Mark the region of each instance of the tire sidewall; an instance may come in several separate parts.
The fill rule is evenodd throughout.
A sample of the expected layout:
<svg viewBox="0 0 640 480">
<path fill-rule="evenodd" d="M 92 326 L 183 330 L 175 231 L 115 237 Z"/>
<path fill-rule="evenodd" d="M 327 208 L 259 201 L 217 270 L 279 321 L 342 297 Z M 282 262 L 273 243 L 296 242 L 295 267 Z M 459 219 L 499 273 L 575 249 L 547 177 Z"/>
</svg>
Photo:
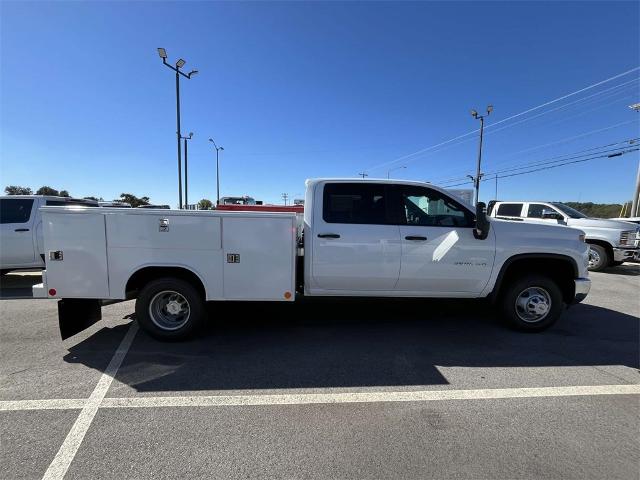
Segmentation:
<svg viewBox="0 0 640 480">
<path fill-rule="evenodd" d="M 205 316 L 205 307 L 203 298 L 197 290 L 189 283 L 183 280 L 174 278 L 161 278 L 150 282 L 142 289 L 137 299 L 135 307 L 137 320 L 142 329 L 155 338 L 165 340 L 179 340 L 187 338 L 193 334 L 202 324 Z M 187 323 L 178 329 L 174 330 L 164 330 L 155 324 L 151 318 L 149 311 L 149 307 L 150 303 L 155 296 L 162 291 L 175 291 L 184 297 L 189 302 L 190 314 Z"/>
<path fill-rule="evenodd" d="M 561 290 L 554 281 L 546 277 L 538 275 L 530 275 L 514 281 L 507 289 L 502 296 L 501 301 L 501 306 L 503 318 L 513 327 L 519 330 L 529 332 L 535 332 L 543 330 L 553 325 L 562 313 L 564 304 Z M 531 287 L 536 287 L 544 289 L 549 295 L 551 302 L 551 307 L 546 317 L 539 321 L 534 323 L 523 321 L 517 314 L 515 305 L 517 297 L 526 289 Z"/>
</svg>

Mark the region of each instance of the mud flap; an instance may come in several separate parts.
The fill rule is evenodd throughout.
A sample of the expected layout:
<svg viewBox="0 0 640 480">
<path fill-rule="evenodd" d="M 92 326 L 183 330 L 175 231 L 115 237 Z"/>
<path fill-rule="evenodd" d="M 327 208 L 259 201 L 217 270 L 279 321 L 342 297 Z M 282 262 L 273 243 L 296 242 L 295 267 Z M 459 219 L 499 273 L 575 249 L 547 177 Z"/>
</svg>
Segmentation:
<svg viewBox="0 0 640 480">
<path fill-rule="evenodd" d="M 101 319 L 101 301 L 94 299 L 62 299 L 58 301 L 58 309 L 59 325 L 62 341 L 84 330 L 94 324 Z"/>
</svg>

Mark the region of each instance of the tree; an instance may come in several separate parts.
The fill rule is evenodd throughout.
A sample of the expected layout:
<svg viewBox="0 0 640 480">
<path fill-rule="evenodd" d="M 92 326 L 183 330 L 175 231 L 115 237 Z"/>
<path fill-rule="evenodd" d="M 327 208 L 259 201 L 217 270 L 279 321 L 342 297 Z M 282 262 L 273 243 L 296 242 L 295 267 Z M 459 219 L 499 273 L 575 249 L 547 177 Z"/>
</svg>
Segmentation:
<svg viewBox="0 0 640 480">
<path fill-rule="evenodd" d="M 134 208 L 135 208 L 141 205 L 149 205 L 149 197 L 145 196 L 139 198 L 132 194 L 128 193 L 122 193 L 120 196 L 120 200 L 129 204 Z"/>
<path fill-rule="evenodd" d="M 58 196 L 59 196 L 59 194 L 58 190 L 56 190 L 48 186 L 42 186 L 36 191 L 36 195 Z"/>
<path fill-rule="evenodd" d="M 70 195 L 68 191 L 66 190 L 61 190 L 59 193 L 60 196 L 63 197 L 70 197 Z"/>
<path fill-rule="evenodd" d="M 201 199 L 198 203 L 198 209 L 201 210 L 209 210 L 213 209 L 213 202 L 207 199 Z"/>
<path fill-rule="evenodd" d="M 7 195 L 32 195 L 33 193 L 31 188 L 11 185 L 10 186 L 6 186 L 4 190 Z"/>
<path fill-rule="evenodd" d="M 82 198 L 95 201 L 103 201 L 103 199 L 102 197 L 98 198 L 94 196 L 87 196 Z"/>
</svg>

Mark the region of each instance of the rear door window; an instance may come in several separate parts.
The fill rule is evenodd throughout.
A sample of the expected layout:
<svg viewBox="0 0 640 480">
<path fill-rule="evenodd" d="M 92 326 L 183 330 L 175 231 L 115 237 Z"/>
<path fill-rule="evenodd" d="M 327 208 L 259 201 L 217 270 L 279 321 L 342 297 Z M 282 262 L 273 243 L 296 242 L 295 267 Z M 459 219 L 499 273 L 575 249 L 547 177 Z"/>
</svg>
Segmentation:
<svg viewBox="0 0 640 480">
<path fill-rule="evenodd" d="M 25 223 L 29 221 L 34 199 L 6 199 L 0 199 L 0 224 L 21 223 Z"/>
<path fill-rule="evenodd" d="M 499 216 L 516 217 L 521 217 L 522 208 L 522 204 L 516 203 L 503 203 L 498 206 L 498 208 L 496 213 L 498 217 Z"/>
<path fill-rule="evenodd" d="M 383 225 L 390 224 L 388 212 L 388 198 L 386 186 L 382 184 L 356 183 L 334 183 L 324 185 L 323 202 L 323 218 L 326 223 L 357 224 L 374 224 Z"/>
</svg>

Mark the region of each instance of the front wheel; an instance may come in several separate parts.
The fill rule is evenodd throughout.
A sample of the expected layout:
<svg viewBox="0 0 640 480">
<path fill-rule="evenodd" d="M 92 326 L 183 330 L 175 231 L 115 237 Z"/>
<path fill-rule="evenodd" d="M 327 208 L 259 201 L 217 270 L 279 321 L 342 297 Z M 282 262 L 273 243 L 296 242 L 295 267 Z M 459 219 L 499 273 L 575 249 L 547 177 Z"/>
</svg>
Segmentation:
<svg viewBox="0 0 640 480">
<path fill-rule="evenodd" d="M 181 279 L 167 277 L 151 281 L 143 288 L 136 301 L 136 318 L 141 327 L 153 337 L 163 340 L 180 340 L 191 336 L 203 323 L 205 316 L 205 303 L 200 293 L 189 283 Z"/>
<path fill-rule="evenodd" d="M 611 260 L 608 253 L 606 249 L 600 245 L 594 244 L 589 244 L 589 251 L 588 270 L 593 271 L 599 271 L 603 270 L 609 266 Z"/>
<path fill-rule="evenodd" d="M 501 295 L 501 308 L 503 316 L 511 326 L 519 330 L 530 332 L 536 332 L 548 328 L 556 322 L 563 310 L 563 299 L 561 290 L 555 282 L 549 278 L 541 275 L 528 275 L 511 283 Z"/>
</svg>

